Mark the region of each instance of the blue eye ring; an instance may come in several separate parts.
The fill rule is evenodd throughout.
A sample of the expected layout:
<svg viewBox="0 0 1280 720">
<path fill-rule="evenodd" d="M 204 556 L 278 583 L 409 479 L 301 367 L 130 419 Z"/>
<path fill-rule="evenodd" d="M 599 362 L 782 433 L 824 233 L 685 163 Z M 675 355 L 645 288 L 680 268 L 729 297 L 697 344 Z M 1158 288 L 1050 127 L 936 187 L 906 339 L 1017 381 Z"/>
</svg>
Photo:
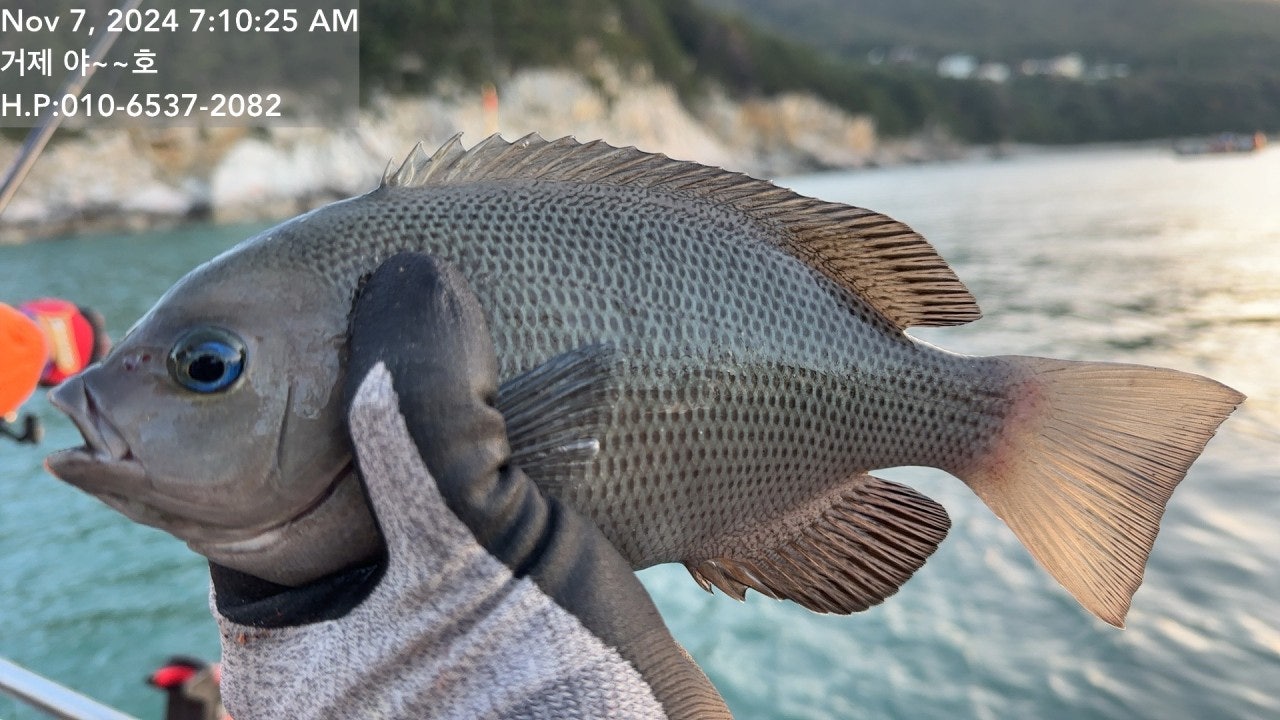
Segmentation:
<svg viewBox="0 0 1280 720">
<path fill-rule="evenodd" d="M 241 339 L 231 332 L 219 327 L 200 327 L 188 331 L 179 338 L 169 353 L 167 363 L 171 377 L 182 387 L 193 392 L 207 394 L 222 392 L 233 386 L 243 373 L 246 355 L 245 345 Z"/>
</svg>

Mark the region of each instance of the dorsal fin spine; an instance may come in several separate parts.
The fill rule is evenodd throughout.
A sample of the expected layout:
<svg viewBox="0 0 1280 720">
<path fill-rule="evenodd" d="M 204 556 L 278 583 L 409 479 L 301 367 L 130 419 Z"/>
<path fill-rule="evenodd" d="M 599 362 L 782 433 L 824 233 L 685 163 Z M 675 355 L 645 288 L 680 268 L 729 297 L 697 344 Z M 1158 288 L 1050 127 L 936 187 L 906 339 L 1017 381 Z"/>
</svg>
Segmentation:
<svg viewBox="0 0 1280 720">
<path fill-rule="evenodd" d="M 632 147 L 618 148 L 599 140 L 583 144 L 568 136 L 549 142 L 534 132 L 511 143 L 494 134 L 467 151 L 456 134 L 429 157 L 418 145 L 396 170 L 383 176 L 384 187 L 420 187 L 457 182 L 520 179 L 639 187 L 683 195 L 707 204 L 733 209 L 771 231 L 763 234 L 778 247 L 801 260 L 862 299 L 900 330 L 913 325 L 954 325 L 972 321 L 981 315 L 974 299 L 933 247 L 905 224 L 865 209 L 803 197 L 792 191 L 746 175 L 644 152 Z"/>
</svg>

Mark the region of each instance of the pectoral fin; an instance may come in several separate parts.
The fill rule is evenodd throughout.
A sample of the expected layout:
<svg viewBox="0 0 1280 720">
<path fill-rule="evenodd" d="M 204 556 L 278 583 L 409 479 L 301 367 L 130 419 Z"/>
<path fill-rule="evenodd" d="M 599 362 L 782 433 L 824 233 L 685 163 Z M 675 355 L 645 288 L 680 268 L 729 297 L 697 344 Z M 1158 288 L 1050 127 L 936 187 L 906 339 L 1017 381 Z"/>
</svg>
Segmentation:
<svg viewBox="0 0 1280 720">
<path fill-rule="evenodd" d="M 609 419 L 610 410 L 617 397 L 616 357 L 614 349 L 607 345 L 590 345 L 559 356 L 501 384 L 495 405 L 505 419 L 511 450 L 511 462 L 521 467 L 528 476 L 544 489 L 562 483 L 573 470 L 590 462 L 599 451 L 599 440 Z"/>
<path fill-rule="evenodd" d="M 713 585 L 741 601 L 748 587 L 772 598 L 792 600 L 815 612 L 846 614 L 867 609 L 895 593 L 934 551 L 949 530 L 950 520 L 941 505 L 907 487 L 863 473 L 836 487 L 831 493 L 724 545 L 733 551 L 684 561 L 697 583 L 710 592 Z M 777 531 L 780 526 L 797 528 L 789 533 Z"/>
</svg>

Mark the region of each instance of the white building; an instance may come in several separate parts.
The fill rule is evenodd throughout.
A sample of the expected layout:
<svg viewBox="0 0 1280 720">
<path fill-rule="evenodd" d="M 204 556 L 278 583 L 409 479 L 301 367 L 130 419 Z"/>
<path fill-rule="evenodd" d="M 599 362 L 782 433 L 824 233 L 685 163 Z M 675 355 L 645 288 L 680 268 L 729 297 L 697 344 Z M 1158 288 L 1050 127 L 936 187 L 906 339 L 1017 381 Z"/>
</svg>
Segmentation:
<svg viewBox="0 0 1280 720">
<path fill-rule="evenodd" d="M 938 62 L 936 68 L 938 76 L 946 78 L 959 79 L 968 79 L 974 76 L 979 67 L 977 59 L 971 55 L 957 53 L 942 57 Z"/>
<path fill-rule="evenodd" d="M 1003 83 L 1008 81 L 1012 73 L 1010 68 L 1006 63 L 990 62 L 980 64 L 973 76 L 977 79 L 997 83 Z"/>
</svg>

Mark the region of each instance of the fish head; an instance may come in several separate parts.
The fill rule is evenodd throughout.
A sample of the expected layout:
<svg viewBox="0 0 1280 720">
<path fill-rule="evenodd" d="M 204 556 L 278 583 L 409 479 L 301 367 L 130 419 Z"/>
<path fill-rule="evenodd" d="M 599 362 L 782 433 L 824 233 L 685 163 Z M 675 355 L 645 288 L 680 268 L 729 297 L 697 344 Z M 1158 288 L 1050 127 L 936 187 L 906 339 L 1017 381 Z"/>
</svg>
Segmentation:
<svg viewBox="0 0 1280 720">
<path fill-rule="evenodd" d="M 168 531 L 214 562 L 274 582 L 294 586 L 377 555 L 382 544 L 356 474 L 342 416 L 340 383 L 350 297 L 304 270 L 257 267 L 245 257 L 222 257 L 195 270 L 168 291 L 103 360 L 50 392 L 51 403 L 72 418 L 86 444 L 51 454 L 45 464 L 54 475 L 91 494 L 134 521 Z"/>
</svg>

